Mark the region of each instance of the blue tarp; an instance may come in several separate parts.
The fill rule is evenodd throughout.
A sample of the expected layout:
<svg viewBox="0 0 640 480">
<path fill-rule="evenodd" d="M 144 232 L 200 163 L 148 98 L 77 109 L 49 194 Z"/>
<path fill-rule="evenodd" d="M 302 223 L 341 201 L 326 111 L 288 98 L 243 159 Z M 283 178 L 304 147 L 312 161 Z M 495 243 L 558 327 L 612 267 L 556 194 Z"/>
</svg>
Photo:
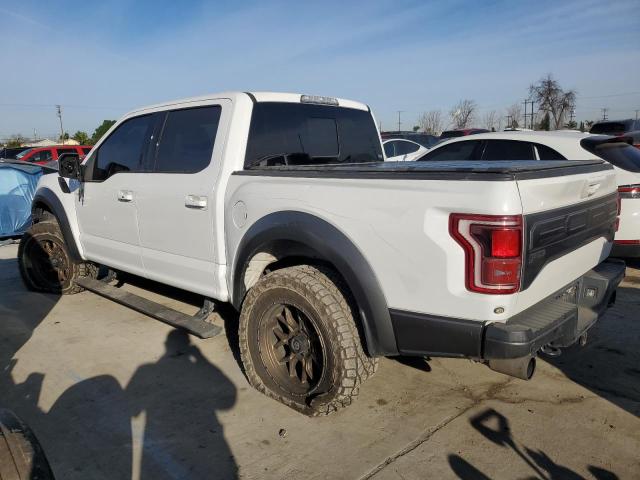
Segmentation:
<svg viewBox="0 0 640 480">
<path fill-rule="evenodd" d="M 0 162 L 0 238 L 19 236 L 28 228 L 31 222 L 31 205 L 38 181 L 43 173 L 43 167 L 32 165 Z"/>
</svg>

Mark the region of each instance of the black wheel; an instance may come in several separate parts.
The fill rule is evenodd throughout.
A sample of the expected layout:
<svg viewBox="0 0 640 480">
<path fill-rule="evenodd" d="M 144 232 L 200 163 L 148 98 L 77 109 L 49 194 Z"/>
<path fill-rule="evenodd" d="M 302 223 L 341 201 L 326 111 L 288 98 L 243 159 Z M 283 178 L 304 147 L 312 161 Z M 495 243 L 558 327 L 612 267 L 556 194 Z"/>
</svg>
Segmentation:
<svg viewBox="0 0 640 480">
<path fill-rule="evenodd" d="M 54 476 L 44 453 L 33 432 L 12 411 L 0 409 L 0 480 L 53 480 Z"/>
<path fill-rule="evenodd" d="M 97 267 L 90 263 L 73 261 L 70 256 L 59 226 L 56 220 L 48 216 L 46 221 L 41 221 L 32 225 L 23 236 L 19 246 L 18 257 L 21 276 L 26 286 L 31 290 L 49 293 L 68 294 L 80 293 L 83 289 L 76 284 L 75 279 L 85 276 L 97 277 Z"/>
<path fill-rule="evenodd" d="M 242 360 L 248 380 L 253 387 L 271 397 L 307 415 L 326 415 L 350 404 L 357 395 L 361 383 L 376 370 L 377 360 L 370 358 L 365 354 L 349 303 L 337 285 L 337 279 L 329 269 L 302 265 L 277 270 L 263 277 L 248 293 L 243 305 L 240 318 L 239 337 Z"/>
</svg>

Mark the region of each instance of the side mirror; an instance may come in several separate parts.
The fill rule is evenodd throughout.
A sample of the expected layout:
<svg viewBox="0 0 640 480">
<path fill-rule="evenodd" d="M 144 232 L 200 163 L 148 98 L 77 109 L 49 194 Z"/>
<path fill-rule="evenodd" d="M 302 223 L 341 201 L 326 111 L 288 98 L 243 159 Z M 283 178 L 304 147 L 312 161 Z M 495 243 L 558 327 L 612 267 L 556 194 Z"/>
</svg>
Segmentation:
<svg viewBox="0 0 640 480">
<path fill-rule="evenodd" d="M 82 180 L 82 171 L 81 164 L 78 153 L 63 153 L 58 159 L 58 167 L 60 177 L 78 180 Z"/>
</svg>

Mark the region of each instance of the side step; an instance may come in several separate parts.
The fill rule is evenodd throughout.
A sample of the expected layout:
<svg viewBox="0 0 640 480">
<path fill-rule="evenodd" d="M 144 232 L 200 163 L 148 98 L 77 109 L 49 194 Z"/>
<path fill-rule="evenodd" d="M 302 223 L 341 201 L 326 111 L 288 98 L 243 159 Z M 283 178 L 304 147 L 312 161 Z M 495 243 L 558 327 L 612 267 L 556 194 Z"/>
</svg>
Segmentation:
<svg viewBox="0 0 640 480">
<path fill-rule="evenodd" d="M 217 335 L 223 331 L 221 327 L 207 322 L 200 316 L 190 316 L 160 304 L 123 290 L 112 286 L 99 280 L 84 277 L 76 280 L 77 284 L 85 289 L 139 312 L 147 315 L 161 321 L 174 327 L 183 329 L 192 334 L 200 338 L 210 338 Z"/>
</svg>

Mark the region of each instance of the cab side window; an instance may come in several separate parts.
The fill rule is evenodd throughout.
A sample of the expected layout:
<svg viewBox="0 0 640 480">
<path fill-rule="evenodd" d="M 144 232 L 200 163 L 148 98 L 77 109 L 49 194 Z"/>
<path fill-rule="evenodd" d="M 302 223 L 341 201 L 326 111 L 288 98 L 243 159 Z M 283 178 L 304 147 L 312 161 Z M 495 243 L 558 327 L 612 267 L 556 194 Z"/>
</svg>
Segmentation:
<svg viewBox="0 0 640 480">
<path fill-rule="evenodd" d="M 52 160 L 52 150 L 50 149 L 46 149 L 35 153 L 29 160 L 29 161 L 34 162 L 47 162 Z"/>
<path fill-rule="evenodd" d="M 196 173 L 207 167 L 211 161 L 212 154 L 221 114 L 221 106 L 206 106 L 172 111 L 168 112 L 159 143 L 155 164 L 154 172 L 175 173 Z"/>
<path fill-rule="evenodd" d="M 388 158 L 395 156 L 395 146 L 396 142 L 391 141 L 393 142 L 388 142 L 384 144 L 384 148 L 385 156 Z"/>
<path fill-rule="evenodd" d="M 415 152 L 419 149 L 419 145 L 406 141 L 397 141 L 396 144 L 396 155 L 404 155 Z"/>
<path fill-rule="evenodd" d="M 124 172 L 140 172 L 143 168 L 143 155 L 148 140 L 152 135 L 154 123 L 152 114 L 130 119 L 121 124 L 104 142 L 95 154 L 93 171 L 91 180 L 96 181 L 104 180 L 117 173 Z"/>
</svg>

